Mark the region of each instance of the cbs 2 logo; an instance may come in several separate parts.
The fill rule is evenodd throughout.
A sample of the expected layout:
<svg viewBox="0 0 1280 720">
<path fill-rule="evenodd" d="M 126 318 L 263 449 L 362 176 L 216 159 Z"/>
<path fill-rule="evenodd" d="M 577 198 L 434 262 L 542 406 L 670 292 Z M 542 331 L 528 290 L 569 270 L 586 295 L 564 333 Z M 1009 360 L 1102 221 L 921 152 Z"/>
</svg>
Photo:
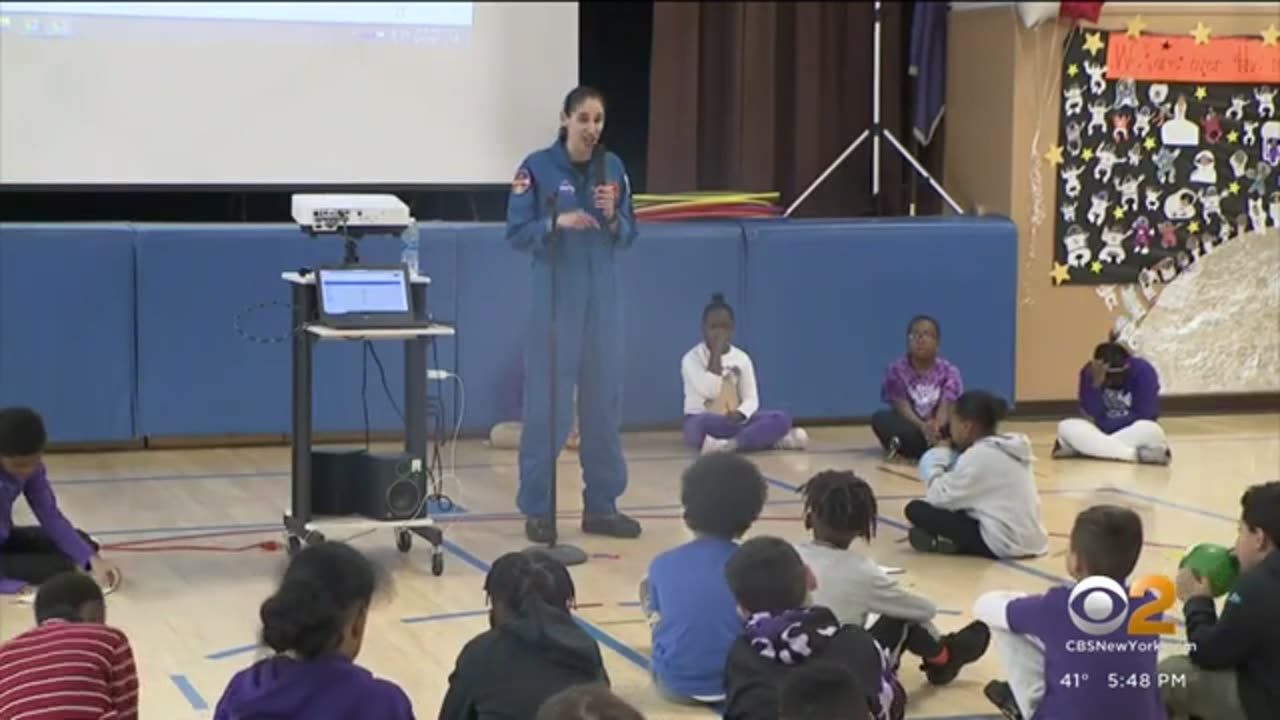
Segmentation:
<svg viewBox="0 0 1280 720">
<path fill-rule="evenodd" d="M 1113 633 L 1128 621 L 1128 634 L 1136 636 L 1174 635 L 1175 629 L 1174 622 L 1152 619 L 1173 607 L 1176 597 L 1174 582 L 1166 576 L 1152 575 L 1139 578 L 1127 591 L 1120 583 L 1110 577 L 1094 576 L 1085 579 L 1075 585 L 1070 594 L 1068 605 L 1070 619 L 1076 628 L 1090 635 L 1101 636 Z M 1149 592 L 1155 592 L 1155 598 L 1133 609 L 1129 616 L 1130 599 L 1143 599 Z"/>
</svg>

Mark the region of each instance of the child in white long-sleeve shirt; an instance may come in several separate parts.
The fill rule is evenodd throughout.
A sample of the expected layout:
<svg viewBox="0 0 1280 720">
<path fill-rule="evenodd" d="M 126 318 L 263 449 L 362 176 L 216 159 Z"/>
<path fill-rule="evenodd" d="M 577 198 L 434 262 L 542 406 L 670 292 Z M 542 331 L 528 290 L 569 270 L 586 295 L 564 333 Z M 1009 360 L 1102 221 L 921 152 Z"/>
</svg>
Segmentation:
<svg viewBox="0 0 1280 720">
<path fill-rule="evenodd" d="M 813 533 L 813 541 L 796 546 L 802 557 L 814 574 L 817 587 L 812 596 L 815 603 L 830 608 L 840 622 L 865 627 L 870 613 L 880 615 L 869 629 L 875 640 L 897 660 L 903 649 L 921 657 L 923 670 L 932 685 L 946 685 L 956 677 L 963 666 L 983 657 L 991 636 L 985 623 L 974 622 L 954 634 L 942 635 L 932 622 L 938 610 L 932 601 L 903 589 L 866 552 L 866 546 L 876 534 L 877 501 L 869 485 L 851 471 L 826 470 L 812 477 L 803 487 L 805 527 Z"/>
<path fill-rule="evenodd" d="M 974 555 L 991 558 L 1035 557 L 1047 553 L 1048 537 L 1040 518 L 1040 502 L 1031 466 L 1032 458 L 1030 441 L 1021 433 L 998 434 L 998 424 L 1008 411 L 1003 399 L 979 389 L 962 394 L 955 403 L 949 433 L 959 455 L 944 446 L 928 451 L 920 461 L 920 474 L 927 486 L 925 499 L 908 502 L 904 513 L 912 525 L 909 535 L 910 543 L 916 551 Z"/>
<path fill-rule="evenodd" d="M 723 295 L 716 293 L 702 314 L 703 340 L 684 355 L 681 365 L 684 394 L 684 414 L 683 439 L 687 446 L 705 453 L 742 451 L 746 452 L 771 449 L 804 449 L 807 445 L 807 435 L 803 429 L 793 428 L 791 418 L 784 411 L 760 410 L 757 383 L 753 363 L 745 352 L 731 344 L 735 321 L 733 310 L 725 301 Z"/>
</svg>

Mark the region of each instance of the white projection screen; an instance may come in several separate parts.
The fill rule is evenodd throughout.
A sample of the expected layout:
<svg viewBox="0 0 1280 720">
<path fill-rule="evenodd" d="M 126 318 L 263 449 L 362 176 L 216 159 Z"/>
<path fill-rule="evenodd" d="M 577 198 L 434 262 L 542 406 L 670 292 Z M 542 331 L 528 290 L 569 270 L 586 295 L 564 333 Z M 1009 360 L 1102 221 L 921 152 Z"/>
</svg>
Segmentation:
<svg viewBox="0 0 1280 720">
<path fill-rule="evenodd" d="M 561 101 L 578 80 L 578 3 L 569 2 L 491 3 L 447 2 L 0 2 L 0 184 L 77 186 L 358 185 L 475 185 L 509 182 L 523 155 L 554 140 Z"/>
</svg>

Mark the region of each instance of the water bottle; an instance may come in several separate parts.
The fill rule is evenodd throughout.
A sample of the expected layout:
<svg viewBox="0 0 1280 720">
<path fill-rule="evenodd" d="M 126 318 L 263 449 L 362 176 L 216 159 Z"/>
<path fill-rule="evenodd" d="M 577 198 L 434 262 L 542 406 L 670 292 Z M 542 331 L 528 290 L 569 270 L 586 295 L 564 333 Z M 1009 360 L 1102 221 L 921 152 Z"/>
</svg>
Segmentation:
<svg viewBox="0 0 1280 720">
<path fill-rule="evenodd" d="M 402 249 L 401 262 L 405 265 L 412 276 L 418 274 L 419 264 L 419 231 L 416 222 L 409 225 L 401 234 Z"/>
</svg>

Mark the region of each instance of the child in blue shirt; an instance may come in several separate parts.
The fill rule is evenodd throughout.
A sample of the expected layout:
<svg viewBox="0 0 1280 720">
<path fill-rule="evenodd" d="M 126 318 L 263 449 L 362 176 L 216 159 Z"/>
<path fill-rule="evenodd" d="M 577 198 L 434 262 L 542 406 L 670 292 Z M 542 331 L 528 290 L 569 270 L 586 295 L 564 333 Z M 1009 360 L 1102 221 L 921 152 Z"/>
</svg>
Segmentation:
<svg viewBox="0 0 1280 720">
<path fill-rule="evenodd" d="M 703 456 L 687 469 L 682 479 L 682 500 L 685 522 L 695 539 L 655 556 L 641 585 L 641 604 L 652 629 L 652 673 L 659 688 L 671 701 L 715 704 L 725 698 L 724 673 L 729 650 L 742 631 L 742 621 L 725 575 L 725 565 L 738 546 L 736 542 L 761 515 L 768 491 L 764 477 L 754 464 L 737 454 L 715 454 Z"/>
</svg>

